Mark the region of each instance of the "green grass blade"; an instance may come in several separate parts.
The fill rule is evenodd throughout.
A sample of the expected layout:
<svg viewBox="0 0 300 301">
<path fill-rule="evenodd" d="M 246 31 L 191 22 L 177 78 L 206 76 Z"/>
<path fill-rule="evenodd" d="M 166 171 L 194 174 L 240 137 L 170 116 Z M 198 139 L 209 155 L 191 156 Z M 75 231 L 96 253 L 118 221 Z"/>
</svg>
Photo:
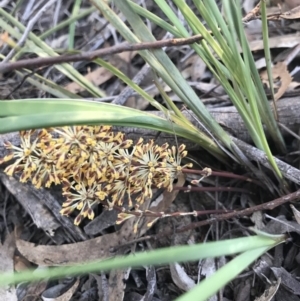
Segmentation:
<svg viewBox="0 0 300 301">
<path fill-rule="evenodd" d="M 65 63 L 60 65 L 54 65 L 57 69 L 68 77 L 73 81 L 77 83 L 91 93 L 94 97 L 104 97 L 105 93 L 95 86 L 90 82 L 74 68 L 69 64 Z M 59 55 L 49 46 L 38 37 L 31 32 L 28 36 L 28 38 L 25 45 L 31 50 L 41 57 L 54 56 Z M 25 31 L 26 27 L 0 7 L 0 14 L 20 30 L 23 32 Z M 12 27 L 5 21 L 0 17 L 0 26 L 6 31 L 13 37 L 17 39 L 21 39 L 21 34 Z"/>
<path fill-rule="evenodd" d="M 256 146 L 265 151 L 269 161 L 278 177 L 282 179 L 282 175 L 274 159 L 272 154 L 267 140 L 264 131 L 262 123 L 263 116 L 260 115 L 258 103 L 263 101 L 259 97 L 256 86 L 255 87 L 251 72 L 255 68 L 250 68 L 254 65 L 254 60 L 249 48 L 248 41 L 247 41 L 241 21 L 242 17 L 240 7 L 232 1 L 227 1 L 227 0 L 223 2 L 224 6 L 229 21 L 229 26 L 232 32 L 237 31 L 237 35 L 240 41 L 242 47 L 244 58 L 245 65 L 241 65 L 244 74 L 243 81 L 244 81 L 243 86 L 245 89 L 245 93 L 250 104 L 249 108 L 253 119 L 253 125 L 255 126 L 257 133 L 259 137 L 259 143 L 261 143 Z M 268 110 L 270 111 L 269 105 L 267 102 Z M 275 121 L 273 115 L 270 116 Z M 280 133 L 281 140 L 279 141 L 283 141 Z M 270 131 L 274 133 L 269 127 Z M 255 72 L 257 73 L 256 67 Z M 276 124 L 277 130 L 278 128 Z"/>
<path fill-rule="evenodd" d="M 200 102 L 198 97 L 193 90 L 184 79 L 179 71 L 174 65 L 170 59 L 163 50 L 155 50 L 151 51 L 139 51 L 141 55 L 149 64 L 163 79 L 188 107 L 192 109 L 193 111 L 210 130 L 226 145 L 230 148 L 231 146 L 231 140 L 227 133 L 216 123 L 202 102 Z M 137 36 L 134 35 L 129 29 L 114 13 L 103 1 L 97 0 L 92 0 L 92 2 L 104 15 L 121 34 L 124 38 L 133 43 L 141 41 L 155 41 L 153 36 L 138 15 L 133 12 L 127 2 L 128 1 L 119 1 L 115 3 L 130 23 L 131 27 L 135 29 Z"/>
<path fill-rule="evenodd" d="M 269 237 L 257 235 L 248 237 L 227 240 L 189 246 L 179 246 L 170 248 L 166 248 L 153 251 L 133 254 L 126 256 L 116 257 L 112 259 L 103 261 L 98 261 L 70 267 L 61 267 L 50 269 L 45 269 L 33 271 L 26 271 L 19 273 L 5 273 L 0 276 L 0 286 L 26 281 L 36 281 L 49 278 L 56 278 L 81 274 L 118 269 L 129 267 L 136 267 L 150 265 L 166 264 L 176 262 L 182 262 L 198 260 L 202 258 L 214 257 L 227 255 L 231 255 L 242 252 L 253 250 L 265 250 L 285 241 L 284 235 Z"/>
<path fill-rule="evenodd" d="M 214 275 L 204 280 L 194 288 L 185 294 L 180 297 L 175 300 L 177 301 L 191 301 L 189 300 L 205 301 L 215 294 L 223 287 L 237 276 L 253 262 L 260 256 L 266 252 L 270 247 L 262 247 L 253 250 L 247 251 L 239 255 L 217 271 Z"/>
<path fill-rule="evenodd" d="M 178 135 L 199 144 L 213 154 L 219 159 L 224 161 L 225 157 L 223 153 L 216 144 L 215 142 L 199 131 L 187 126 L 174 116 L 171 117 L 175 124 L 171 123 L 170 121 L 142 111 L 116 105 L 89 101 L 65 99 L 42 99 L 32 100 L 11 101 L 0 101 L 0 133 L 5 133 L 20 130 L 60 126 L 76 124 L 89 124 L 93 125 L 100 124 L 114 125 L 145 128 L 169 133 Z"/>
<path fill-rule="evenodd" d="M 49 29 L 40 35 L 39 37 L 41 40 L 45 40 L 47 37 L 56 32 L 73 23 L 76 21 L 81 19 L 92 13 L 95 10 L 94 7 L 90 7 L 80 12 L 76 15 L 74 15 L 65 20 L 61 22 L 55 26 Z"/>
<path fill-rule="evenodd" d="M 74 21 L 69 25 L 68 48 L 69 50 L 73 50 L 74 48 L 74 41 L 76 25 L 76 22 Z M 82 0 L 75 0 L 73 5 L 72 16 L 73 18 L 77 16 L 81 6 Z"/>
<path fill-rule="evenodd" d="M 146 9 L 130 0 L 128 2 L 128 3 L 135 13 L 149 20 L 163 29 L 177 37 L 180 37 L 180 32 L 173 26 L 153 13 L 152 13 Z"/>
<path fill-rule="evenodd" d="M 264 45 L 264 49 L 266 64 L 269 82 L 271 92 L 273 100 L 275 100 L 274 91 L 273 78 L 272 74 L 271 61 L 271 56 L 269 42 L 268 28 L 268 24 L 266 6 L 266 2 L 264 1 L 260 1 L 261 14 L 262 26 L 263 41 Z"/>
</svg>

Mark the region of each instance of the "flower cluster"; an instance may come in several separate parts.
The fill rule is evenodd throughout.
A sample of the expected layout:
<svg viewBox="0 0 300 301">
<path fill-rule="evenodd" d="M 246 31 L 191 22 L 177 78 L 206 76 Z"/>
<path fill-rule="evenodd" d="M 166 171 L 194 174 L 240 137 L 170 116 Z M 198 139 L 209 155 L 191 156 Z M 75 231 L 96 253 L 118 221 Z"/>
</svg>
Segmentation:
<svg viewBox="0 0 300 301">
<path fill-rule="evenodd" d="M 94 219 L 93 207 L 100 203 L 109 208 L 126 205 L 130 208 L 137 208 L 144 202 L 145 198 L 151 198 L 153 188 L 165 188 L 171 191 L 173 187 L 173 182 L 184 167 L 192 167 L 189 165 L 181 166 L 181 160 L 188 154 L 183 144 L 177 150 L 174 146 L 170 148 L 167 143 L 161 146 L 156 145 L 153 140 L 144 143 L 142 137 L 134 146 L 132 140 L 126 140 L 124 134 L 120 132 L 115 133 L 110 126 L 71 126 L 67 127 L 44 129 L 40 131 L 31 130 L 20 132 L 20 147 L 15 146 L 10 143 L 6 143 L 6 148 L 11 150 L 11 154 L 0 160 L 0 164 L 15 159 L 14 163 L 6 168 L 5 172 L 9 175 L 20 173 L 20 182 L 26 182 L 30 180 L 35 187 L 49 187 L 53 184 L 62 184 L 63 195 L 66 199 L 62 206 L 61 214 L 68 215 L 76 209 L 80 211 L 74 221 L 77 226 L 85 218 Z"/>
</svg>

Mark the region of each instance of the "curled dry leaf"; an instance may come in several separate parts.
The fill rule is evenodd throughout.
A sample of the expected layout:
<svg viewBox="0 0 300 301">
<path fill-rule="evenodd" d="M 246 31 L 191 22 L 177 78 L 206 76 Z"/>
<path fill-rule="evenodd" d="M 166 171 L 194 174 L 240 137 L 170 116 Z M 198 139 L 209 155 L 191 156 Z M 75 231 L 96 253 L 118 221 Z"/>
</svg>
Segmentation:
<svg viewBox="0 0 300 301">
<path fill-rule="evenodd" d="M 109 211 L 104 211 L 98 216 L 87 224 L 84 228 L 84 232 L 88 235 L 96 235 L 100 233 L 107 228 L 113 225 L 115 225 L 117 219 L 118 213 L 114 210 L 107 210 Z"/>
<path fill-rule="evenodd" d="M 286 35 L 270 37 L 269 40 L 269 45 L 271 49 L 278 48 L 284 48 L 282 47 L 288 48 L 293 47 L 299 44 L 299 33 L 297 32 L 298 33 L 286 34 Z M 254 40 L 249 43 L 249 44 L 251 51 L 255 51 L 264 49 L 263 42 L 263 40 Z"/>
<path fill-rule="evenodd" d="M 57 246 L 51 246 L 43 245 L 37 246 L 36 244 L 25 241 L 21 239 L 16 239 L 16 244 L 19 251 L 25 258 L 34 263 L 41 266 L 57 266 L 78 264 L 84 262 L 102 259 L 108 259 L 114 255 L 113 248 L 119 243 L 126 244 L 130 238 L 135 220 L 131 219 L 126 222 L 123 226 L 129 232 L 125 235 L 121 236 L 120 231 L 85 241 L 76 243 Z"/>
<path fill-rule="evenodd" d="M 287 220 L 286 217 L 281 215 L 275 218 L 268 222 L 264 229 L 262 231 L 272 234 L 282 234 L 291 232 L 295 232 L 299 234 L 300 234 L 300 225 L 296 222 Z"/>
<path fill-rule="evenodd" d="M 239 279 L 241 280 L 239 281 L 234 282 L 233 286 L 234 296 L 234 300 L 237 300 L 250 301 L 252 283 L 251 279 L 247 277 L 248 278 L 243 279 Z M 215 300 L 218 300 L 217 296 L 215 294 Z"/>
<path fill-rule="evenodd" d="M 265 281 L 265 277 L 268 277 L 269 279 L 270 272 L 270 268 L 273 264 L 273 262 L 271 258 L 270 257 L 266 255 L 262 255 L 260 259 L 257 261 L 253 267 L 253 270 L 256 275 L 263 281 Z"/>
<path fill-rule="evenodd" d="M 293 212 L 295 219 L 299 225 L 300 223 L 300 213 L 291 203 L 290 206 Z"/>
<path fill-rule="evenodd" d="M 287 65 L 283 62 L 278 62 L 272 69 L 272 74 L 275 86 L 276 89 L 277 87 L 277 91 L 275 94 L 275 100 L 277 101 L 285 92 L 288 88 L 291 82 L 292 82 L 292 78 L 287 68 Z M 269 82 L 268 77 L 266 69 L 265 71 L 261 72 L 261 78 L 264 84 L 265 83 L 269 88 Z M 276 81 L 278 81 L 279 85 L 276 84 Z"/>
<path fill-rule="evenodd" d="M 191 289 L 196 285 L 194 281 L 189 277 L 182 266 L 177 263 L 173 263 L 175 264 L 170 264 L 170 270 L 172 279 L 175 284 L 181 289 L 185 291 L 189 291 Z"/>
<path fill-rule="evenodd" d="M 265 291 L 261 296 L 255 299 L 255 301 L 271 301 L 272 299 L 275 295 L 279 287 L 281 282 L 281 278 L 279 277 L 275 283 L 267 289 Z"/>
<path fill-rule="evenodd" d="M 146 268 L 146 275 L 148 284 L 147 285 L 147 289 L 145 294 L 141 300 L 142 301 L 148 301 L 153 300 L 153 298 L 155 291 L 157 287 L 157 282 L 156 271 L 154 266 L 149 266 L 147 267 Z"/>
</svg>

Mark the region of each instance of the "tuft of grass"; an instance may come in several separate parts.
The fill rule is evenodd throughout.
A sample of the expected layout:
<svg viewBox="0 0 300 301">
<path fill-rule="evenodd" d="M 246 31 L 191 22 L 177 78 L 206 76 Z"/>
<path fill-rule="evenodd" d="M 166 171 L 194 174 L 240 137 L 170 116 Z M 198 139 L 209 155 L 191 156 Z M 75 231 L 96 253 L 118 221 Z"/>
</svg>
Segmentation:
<svg viewBox="0 0 300 301">
<path fill-rule="evenodd" d="M 223 16 L 215 1 L 207 0 L 195 0 L 194 4 L 204 22 L 200 21 L 184 0 L 173 0 L 188 25 L 187 29 L 165 0 L 154 0 L 165 16 L 164 20 L 129 0 L 115 1 L 116 5 L 130 24 L 130 29 L 109 6 L 105 0 L 91 0 L 94 6 L 76 15 L 82 1 L 76 0 L 72 17 L 38 37 L 31 32 L 24 47 L 18 50 L 15 60 L 24 52 L 32 51 L 39 56 L 54 56 L 58 54 L 42 40 L 57 30 L 69 25 L 70 48 L 73 48 L 75 21 L 91 12 L 96 8 L 100 11 L 117 31 L 130 43 L 156 40 L 144 23 L 145 18 L 177 37 L 187 37 L 193 34 L 201 34 L 205 39 L 190 46 L 199 55 L 223 87 L 240 114 L 256 146 L 265 152 L 276 175 L 281 179 L 282 175 L 275 162 L 266 139 L 263 128 L 264 124 L 281 152 L 285 152 L 285 145 L 265 94 L 246 39 L 241 20 L 241 12 L 238 0 L 223 0 L 225 16 Z M 0 133 L 25 129 L 78 124 L 103 124 L 142 127 L 176 134 L 196 142 L 220 160 L 225 161 L 228 153 L 242 164 L 244 163 L 230 137 L 212 117 L 204 105 L 163 50 L 139 50 L 141 56 L 182 101 L 197 117 L 214 139 L 206 133 L 197 129 L 186 119 L 161 89 L 161 93 L 168 107 L 160 104 L 112 65 L 100 59 L 95 60 L 96 64 L 103 66 L 145 98 L 156 108 L 169 117 L 164 119 L 133 109 L 101 103 L 95 103 L 83 100 L 76 100 L 77 96 L 38 76 L 27 80 L 35 86 L 61 99 L 29 99 L 14 101 L 0 101 Z M 241 253 L 212 276 L 178 299 L 182 301 L 195 299 L 204 301 L 237 275 L 263 253 L 285 240 L 285 236 L 273 236 L 260 233 L 255 236 L 190 246 L 168 248 L 147 253 L 114 258 L 106 261 L 90 263 L 79 266 L 58 268 L 39 271 L 0 275 L 0 284 L 4 285 L 23 281 L 35 281 L 51 277 L 55 278 L 70 275 L 151 264 L 164 264 L 172 262 L 190 261 L 208 257 L 223 256 Z M 54 67 L 73 81 L 84 87 L 94 97 L 103 97 L 105 93 L 86 80 L 82 75 L 69 64 L 64 64 Z M 26 27 L 15 18 L 0 8 L 0 26 L 14 39 L 19 40 Z M 264 35 L 266 56 L 268 61 L 267 27 L 264 19 Z M 243 55 L 240 54 L 239 47 L 243 50 Z M 224 146 L 219 148 L 219 142 Z M 265 19 L 263 6 L 262 14 Z"/>
</svg>

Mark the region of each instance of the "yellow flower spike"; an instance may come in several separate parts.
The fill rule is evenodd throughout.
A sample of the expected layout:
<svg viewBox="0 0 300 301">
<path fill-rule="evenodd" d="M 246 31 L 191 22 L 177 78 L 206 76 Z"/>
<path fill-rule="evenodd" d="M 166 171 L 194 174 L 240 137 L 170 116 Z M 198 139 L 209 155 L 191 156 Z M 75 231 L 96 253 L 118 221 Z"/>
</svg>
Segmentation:
<svg viewBox="0 0 300 301">
<path fill-rule="evenodd" d="M 60 214 L 63 215 L 67 216 L 71 214 L 75 209 L 76 208 L 71 207 L 68 207 L 64 208 L 60 210 Z"/>
<path fill-rule="evenodd" d="M 181 144 L 178 149 L 179 154 L 180 153 L 184 151 L 186 147 L 186 145 L 182 144 Z"/>
<path fill-rule="evenodd" d="M 101 201 L 104 201 L 107 196 L 107 193 L 103 191 L 99 191 L 95 193 L 99 198 Z"/>
<path fill-rule="evenodd" d="M 27 171 L 23 171 L 23 172 L 20 177 L 20 180 L 18 180 L 22 183 L 26 183 L 31 177 L 31 171 L 30 173 L 27 169 Z"/>
<path fill-rule="evenodd" d="M 126 213 L 119 213 L 117 219 L 116 224 L 118 225 L 124 222 L 124 221 L 129 219 L 135 217 L 135 215 Z"/>
<path fill-rule="evenodd" d="M 82 221 L 84 217 L 80 214 L 78 215 L 77 216 L 74 220 L 74 225 L 79 226 Z"/>
<path fill-rule="evenodd" d="M 10 155 L 6 155 L 4 158 L 0 159 L 0 164 L 4 164 L 2 163 L 7 162 L 13 159 L 14 158 L 14 154 L 9 154 Z"/>
<path fill-rule="evenodd" d="M 184 151 L 180 153 L 181 158 L 183 158 L 187 156 L 188 152 L 186 151 Z"/>
<path fill-rule="evenodd" d="M 90 187 L 95 181 L 95 176 L 88 178 L 87 183 Z"/>
<path fill-rule="evenodd" d="M 5 173 L 9 176 L 13 176 L 13 174 L 15 170 L 16 166 L 15 165 L 11 165 L 7 167 L 6 167 L 4 171 L 5 171 Z"/>
<path fill-rule="evenodd" d="M 119 148 L 124 149 L 126 149 L 132 146 L 133 142 L 133 140 L 127 140 L 123 141 L 120 145 Z"/>
<path fill-rule="evenodd" d="M 85 201 L 81 201 L 77 204 L 76 208 L 77 210 L 81 210 L 83 208 L 84 202 Z"/>
<path fill-rule="evenodd" d="M 38 189 L 42 187 L 42 179 L 41 178 L 37 179 L 35 176 L 32 180 L 32 184 Z"/>
<path fill-rule="evenodd" d="M 181 166 L 181 159 L 188 155 L 183 144 L 177 150 L 174 146 L 170 148 L 167 142 L 160 147 L 152 140 L 145 144 L 141 137 L 132 149 L 133 141 L 125 138 L 124 132 L 112 132 L 112 126 L 78 126 L 44 129 L 38 132 L 33 130 L 20 132 L 21 147 L 18 147 L 6 142 L 6 148 L 11 150 L 11 154 L 0 160 L 0 164 L 16 158 L 16 162 L 5 169 L 10 176 L 17 172 L 21 173 L 20 180 L 25 182 L 33 177 L 32 182 L 36 187 L 49 187 L 53 184 L 63 183 L 62 193 L 66 200 L 62 206 L 61 214 L 68 215 L 75 210 L 81 210 L 73 222 L 78 226 L 84 218 L 93 219 L 95 215 L 92 206 L 98 203 L 108 204 L 110 210 L 115 205 L 124 206 L 124 201 L 131 209 L 134 205 L 138 209 L 137 203 L 142 204 L 146 197 L 152 197 L 152 187 L 163 188 L 172 190 L 174 181 L 183 168 L 192 167 L 191 163 Z M 136 222 L 134 231 L 139 230 Z M 55 138 L 50 132 L 55 131 Z M 35 131 L 38 135 L 31 136 Z M 134 216 L 128 215 L 126 219 Z"/>
<path fill-rule="evenodd" d="M 81 186 L 78 182 L 75 186 L 76 191 L 77 190 L 81 190 Z"/>
<path fill-rule="evenodd" d="M 89 209 L 87 216 L 90 220 L 93 220 L 95 216 L 95 215 L 94 211 L 90 208 Z"/>
</svg>

